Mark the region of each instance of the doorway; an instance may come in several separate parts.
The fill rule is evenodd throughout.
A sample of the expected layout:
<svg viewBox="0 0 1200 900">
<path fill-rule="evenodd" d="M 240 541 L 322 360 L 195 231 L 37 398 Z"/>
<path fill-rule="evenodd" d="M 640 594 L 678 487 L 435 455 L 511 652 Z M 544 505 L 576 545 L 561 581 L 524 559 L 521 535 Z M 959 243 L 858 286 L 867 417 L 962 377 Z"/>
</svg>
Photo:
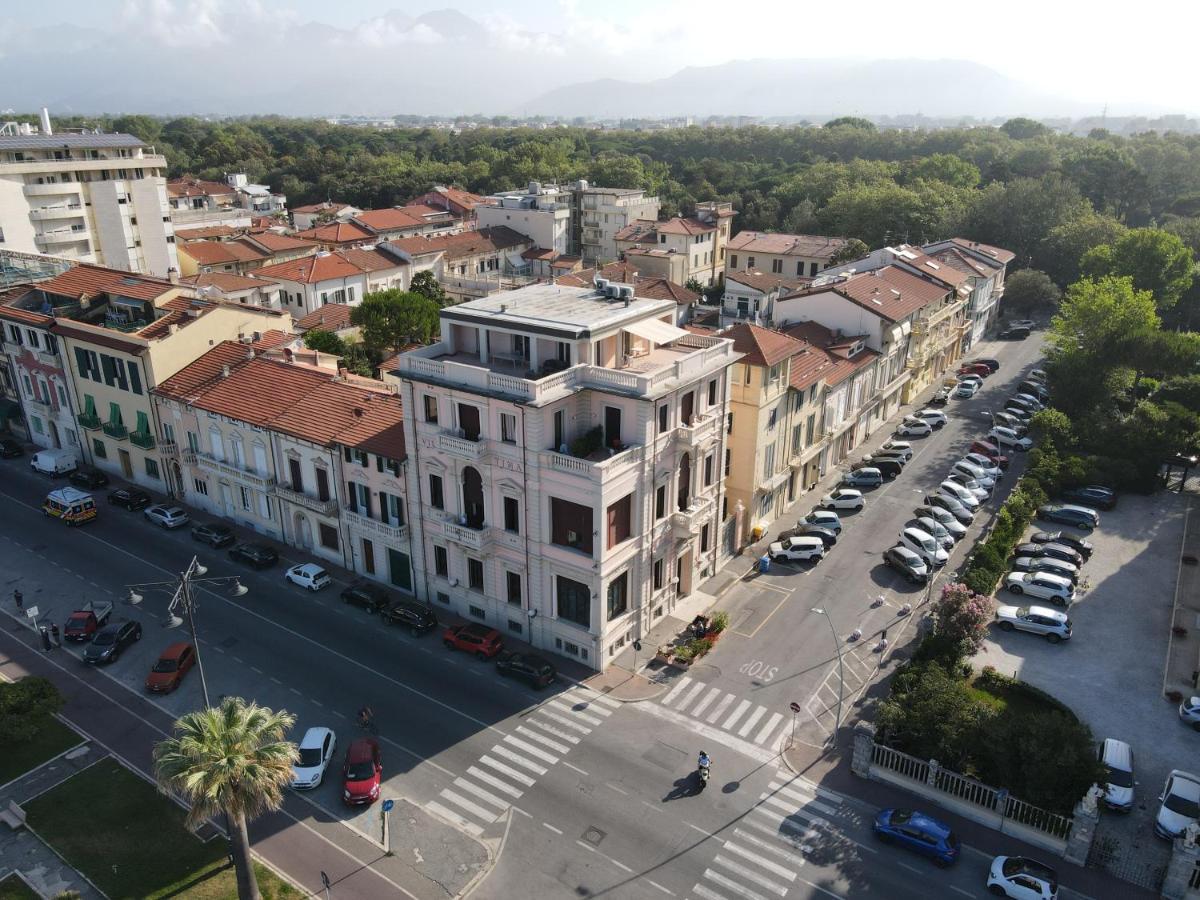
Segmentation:
<svg viewBox="0 0 1200 900">
<path fill-rule="evenodd" d="M 693 553 L 690 545 L 688 549 L 677 559 L 676 568 L 676 576 L 678 587 L 678 597 L 689 596 L 692 591 L 693 567 Z"/>
<path fill-rule="evenodd" d="M 693 391 L 689 391 L 682 396 L 680 410 L 681 410 L 680 417 L 681 424 L 688 425 L 691 423 L 693 417 L 695 402 L 695 396 Z"/>
<path fill-rule="evenodd" d="M 364 569 L 367 574 L 374 575 L 376 570 L 375 567 L 375 559 L 373 543 L 370 539 L 362 538 L 362 553 Z"/>
<path fill-rule="evenodd" d="M 459 426 L 465 439 L 475 442 L 479 440 L 481 431 L 480 426 L 480 413 L 478 408 L 472 405 L 460 403 L 458 407 L 458 414 Z"/>
<path fill-rule="evenodd" d="M 57 425 L 52 419 L 48 419 L 48 421 L 52 443 L 54 448 L 61 448 L 62 446 L 60 435 Z"/>
<path fill-rule="evenodd" d="M 462 483 L 463 509 L 468 527 L 475 529 L 482 529 L 485 519 L 485 508 L 481 474 L 474 468 L 469 466 L 462 470 Z"/>
<path fill-rule="evenodd" d="M 683 512 L 689 507 L 690 503 L 691 469 L 691 461 L 689 453 L 684 453 L 681 458 L 679 468 L 678 509 Z"/>
<path fill-rule="evenodd" d="M 118 449 L 118 455 L 123 475 L 126 480 L 131 480 L 133 476 L 133 472 L 129 452 L 123 449 Z"/>
<path fill-rule="evenodd" d="M 294 528 L 295 538 L 300 547 L 305 550 L 311 550 L 313 545 L 311 527 L 309 522 L 305 516 L 301 513 L 297 512 L 294 517 Z"/>
<path fill-rule="evenodd" d="M 605 446 L 609 448 L 618 448 L 622 446 L 621 435 L 621 427 L 622 411 L 620 407 L 604 406 L 604 436 Z"/>
</svg>

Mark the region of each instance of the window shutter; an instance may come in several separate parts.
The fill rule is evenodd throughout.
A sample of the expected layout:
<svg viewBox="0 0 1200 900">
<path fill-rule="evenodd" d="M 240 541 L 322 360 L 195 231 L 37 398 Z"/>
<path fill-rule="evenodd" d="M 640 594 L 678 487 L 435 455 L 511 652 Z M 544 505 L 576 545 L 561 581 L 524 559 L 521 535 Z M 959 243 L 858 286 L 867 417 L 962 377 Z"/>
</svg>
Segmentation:
<svg viewBox="0 0 1200 900">
<path fill-rule="evenodd" d="M 353 482 L 347 482 L 347 493 L 351 510 L 351 511 L 356 513 L 358 512 L 357 493 Z"/>
<path fill-rule="evenodd" d="M 138 410 L 137 415 L 137 423 L 136 432 L 139 434 L 149 434 L 149 428 L 148 417 L 146 413 Z"/>
</svg>

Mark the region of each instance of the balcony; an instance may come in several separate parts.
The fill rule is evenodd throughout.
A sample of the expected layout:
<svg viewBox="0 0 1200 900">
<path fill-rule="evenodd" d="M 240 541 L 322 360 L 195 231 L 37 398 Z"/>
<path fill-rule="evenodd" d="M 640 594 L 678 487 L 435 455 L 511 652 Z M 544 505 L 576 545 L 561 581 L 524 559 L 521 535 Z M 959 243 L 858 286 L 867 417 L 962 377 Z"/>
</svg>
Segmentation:
<svg viewBox="0 0 1200 900">
<path fill-rule="evenodd" d="M 337 500 L 333 498 L 323 500 L 281 485 L 275 485 L 274 494 L 281 499 L 307 509 L 318 514 L 328 516 L 335 516 L 338 510 Z"/>
<path fill-rule="evenodd" d="M 39 350 L 34 350 L 33 355 L 39 364 L 51 368 L 62 368 L 61 363 L 57 354 Z"/>
<path fill-rule="evenodd" d="M 274 479 L 243 468 L 216 457 L 209 453 L 188 450 L 184 452 L 184 462 L 190 465 L 196 465 L 215 474 L 228 476 L 265 491 L 271 490 L 275 485 Z M 193 455 L 190 460 L 189 454 Z"/>
<path fill-rule="evenodd" d="M 104 434 L 115 439 L 122 440 L 128 438 L 128 429 L 121 423 L 107 422 L 103 424 L 102 429 Z"/>
<path fill-rule="evenodd" d="M 721 416 L 714 413 L 702 418 L 694 416 L 691 423 L 679 425 L 675 431 L 675 438 L 682 447 L 687 448 L 695 447 L 719 435 L 722 421 Z"/>
<path fill-rule="evenodd" d="M 73 195 L 77 197 L 82 197 L 82 185 L 77 182 L 59 182 L 46 184 L 27 184 L 23 186 L 24 194 L 29 197 Z"/>
<path fill-rule="evenodd" d="M 482 551 L 489 542 L 487 536 L 489 529 L 485 528 L 476 529 L 460 524 L 457 520 L 451 519 L 445 522 L 443 529 L 445 536 L 450 540 L 466 548 L 477 551 Z"/>
<path fill-rule="evenodd" d="M 29 210 L 30 220 L 37 221 L 74 217 L 79 217 L 84 215 L 82 203 L 69 203 L 52 205 Z"/>
<path fill-rule="evenodd" d="M 198 455 L 197 451 L 191 448 L 184 448 L 181 452 L 181 459 L 184 464 L 188 466 L 196 466 L 198 463 Z"/>
<path fill-rule="evenodd" d="M 438 434 L 438 445 L 440 450 L 453 456 L 472 462 L 478 462 L 484 454 L 487 445 L 481 440 L 471 440 L 445 431 Z"/>
<path fill-rule="evenodd" d="M 341 515 L 347 525 L 360 531 L 372 534 L 387 542 L 397 543 L 407 541 L 408 537 L 408 529 L 406 525 L 394 526 L 365 516 L 347 507 L 343 507 Z"/>
<path fill-rule="evenodd" d="M 98 430 L 101 426 L 101 422 L 98 415 L 82 413 L 77 416 L 77 421 L 82 428 L 89 430 Z"/>
<path fill-rule="evenodd" d="M 156 442 L 155 436 L 151 433 L 147 432 L 139 432 L 135 431 L 128 436 L 131 443 L 145 450 L 150 450 L 154 449 Z"/>
<path fill-rule="evenodd" d="M 89 239 L 89 234 L 87 228 L 77 229 L 59 229 L 52 231 L 46 231 L 35 234 L 35 240 L 48 245 L 85 241 Z"/>
<path fill-rule="evenodd" d="M 687 539 L 699 534 L 702 526 L 710 521 L 715 507 L 715 499 L 711 497 L 700 498 L 694 497 L 687 509 L 674 511 L 671 516 L 672 529 L 676 537 L 682 539 Z"/>
<path fill-rule="evenodd" d="M 610 456 L 605 456 L 606 450 L 597 451 L 598 459 L 577 457 L 552 451 L 545 451 L 540 454 L 540 466 L 553 471 L 578 476 L 594 484 L 601 484 L 639 465 L 645 459 L 645 446 L 636 445 Z"/>
<path fill-rule="evenodd" d="M 174 457 L 179 455 L 179 448 L 177 442 L 173 441 L 163 441 L 159 442 L 159 451 L 163 456 Z"/>
<path fill-rule="evenodd" d="M 22 401 L 27 411 L 27 412 L 47 418 L 53 417 L 53 408 L 49 403 L 34 399 L 26 398 Z"/>
<path fill-rule="evenodd" d="M 118 170 L 124 169 L 130 171 L 151 168 L 166 170 L 167 164 L 165 156 L 148 153 L 143 155 L 126 157 L 118 156 L 107 157 L 71 156 L 60 159 L 29 159 L 0 162 L 0 167 L 20 168 L 24 174 L 46 174 L 55 175 L 64 171 L 79 172 L 86 171 L 93 172 L 108 171 L 110 179 L 121 180 L 116 178 Z"/>
</svg>

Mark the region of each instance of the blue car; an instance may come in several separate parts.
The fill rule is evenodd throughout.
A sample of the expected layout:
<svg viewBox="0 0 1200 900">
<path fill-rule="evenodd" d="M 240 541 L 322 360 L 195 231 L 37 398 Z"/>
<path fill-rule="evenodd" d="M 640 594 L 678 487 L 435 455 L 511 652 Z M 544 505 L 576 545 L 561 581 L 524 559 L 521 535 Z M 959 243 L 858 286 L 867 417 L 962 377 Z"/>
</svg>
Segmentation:
<svg viewBox="0 0 1200 900">
<path fill-rule="evenodd" d="M 938 866 L 948 866 L 956 862 L 961 848 L 961 842 L 949 826 L 919 811 L 895 809 L 884 809 L 877 814 L 872 829 L 880 840 L 886 843 L 894 843 L 932 859 Z"/>
<path fill-rule="evenodd" d="M 1046 521 L 1073 526 L 1085 530 L 1090 531 L 1099 526 L 1099 514 L 1093 509 L 1081 506 L 1069 504 L 1047 504 L 1040 507 L 1037 512 L 1037 518 L 1041 521 Z"/>
</svg>

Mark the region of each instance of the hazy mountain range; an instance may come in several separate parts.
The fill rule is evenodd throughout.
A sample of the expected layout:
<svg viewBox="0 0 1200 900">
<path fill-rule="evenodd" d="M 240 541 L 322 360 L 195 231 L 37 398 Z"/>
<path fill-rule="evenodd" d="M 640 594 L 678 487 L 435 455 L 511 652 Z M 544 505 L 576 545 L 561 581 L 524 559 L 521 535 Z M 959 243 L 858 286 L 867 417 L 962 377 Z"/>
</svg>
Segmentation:
<svg viewBox="0 0 1200 900">
<path fill-rule="evenodd" d="M 346 28 L 274 17 L 259 4 L 246 4 L 236 19 L 157 15 L 161 5 L 128 3 L 118 32 L 61 24 L 12 33 L 0 51 L 0 106 L 27 112 L 44 105 L 56 113 L 141 112 L 154 114 L 415 115 L 500 114 L 602 117 L 695 115 L 804 116 L 925 114 L 931 116 L 1079 115 L 1096 111 L 1056 97 L 1040 95 L 984 66 L 956 60 L 746 60 L 680 70 L 671 76 L 639 83 L 604 76 L 629 70 L 629 64 L 599 46 L 585 46 L 586 36 L 545 34 L 489 21 L 485 24 L 451 8 L 414 17 L 394 12 Z"/>
</svg>

